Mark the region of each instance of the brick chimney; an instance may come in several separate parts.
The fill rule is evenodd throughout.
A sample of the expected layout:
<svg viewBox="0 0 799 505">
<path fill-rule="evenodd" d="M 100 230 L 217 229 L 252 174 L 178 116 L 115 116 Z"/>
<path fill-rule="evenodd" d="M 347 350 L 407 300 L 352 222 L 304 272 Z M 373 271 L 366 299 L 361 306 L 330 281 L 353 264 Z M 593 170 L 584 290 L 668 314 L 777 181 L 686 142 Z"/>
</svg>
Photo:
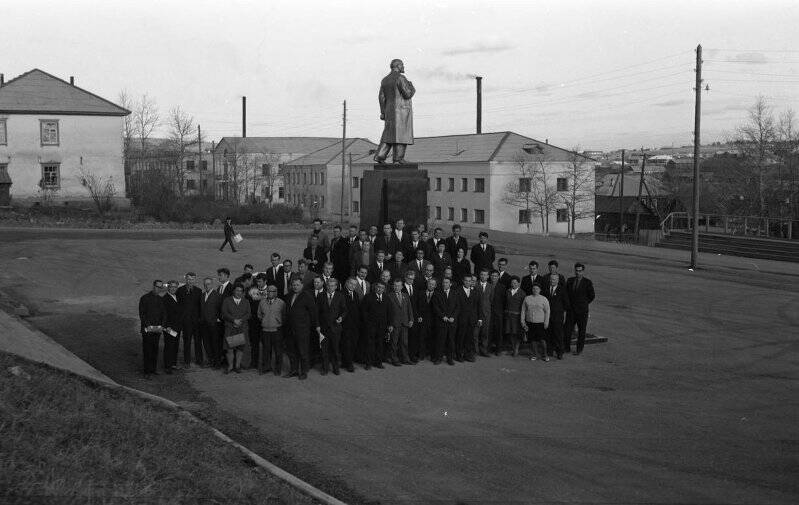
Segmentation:
<svg viewBox="0 0 799 505">
<path fill-rule="evenodd" d="M 70 85 L 74 86 L 75 85 L 75 81 L 74 76 L 70 76 Z"/>
<path fill-rule="evenodd" d="M 0 86 L 3 86 L 4 84 L 4 74 L 2 73 L 0 73 Z"/>
</svg>

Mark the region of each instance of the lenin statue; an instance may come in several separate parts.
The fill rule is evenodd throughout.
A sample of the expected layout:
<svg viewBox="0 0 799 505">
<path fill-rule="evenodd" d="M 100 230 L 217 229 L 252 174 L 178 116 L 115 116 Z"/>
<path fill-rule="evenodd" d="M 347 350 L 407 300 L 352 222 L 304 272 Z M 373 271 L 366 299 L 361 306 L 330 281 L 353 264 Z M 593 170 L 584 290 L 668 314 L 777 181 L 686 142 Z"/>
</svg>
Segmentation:
<svg viewBox="0 0 799 505">
<path fill-rule="evenodd" d="M 411 99 L 415 93 L 414 85 L 404 76 L 404 63 L 398 59 L 393 59 L 390 64 L 391 72 L 382 79 L 379 94 L 380 112 L 380 119 L 384 121 L 384 128 L 381 138 L 380 145 L 374 159 L 378 163 L 384 164 L 389 152 L 393 149 L 393 163 L 398 164 L 403 164 L 406 146 L 413 143 L 412 105 Z"/>
</svg>

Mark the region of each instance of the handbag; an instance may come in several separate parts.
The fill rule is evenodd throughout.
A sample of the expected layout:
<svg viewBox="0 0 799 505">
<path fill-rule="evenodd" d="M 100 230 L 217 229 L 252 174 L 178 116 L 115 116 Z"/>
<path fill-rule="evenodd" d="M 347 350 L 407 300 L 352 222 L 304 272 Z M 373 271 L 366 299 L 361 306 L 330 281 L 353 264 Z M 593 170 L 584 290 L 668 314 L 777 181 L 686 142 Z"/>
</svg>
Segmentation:
<svg viewBox="0 0 799 505">
<path fill-rule="evenodd" d="M 247 344 L 246 339 L 243 332 L 242 333 L 238 333 L 226 336 L 225 339 L 227 344 L 229 348 L 233 348 L 243 346 Z"/>
<path fill-rule="evenodd" d="M 242 235 L 238 233 L 233 236 L 233 239 L 235 243 L 240 243 L 243 239 Z"/>
</svg>

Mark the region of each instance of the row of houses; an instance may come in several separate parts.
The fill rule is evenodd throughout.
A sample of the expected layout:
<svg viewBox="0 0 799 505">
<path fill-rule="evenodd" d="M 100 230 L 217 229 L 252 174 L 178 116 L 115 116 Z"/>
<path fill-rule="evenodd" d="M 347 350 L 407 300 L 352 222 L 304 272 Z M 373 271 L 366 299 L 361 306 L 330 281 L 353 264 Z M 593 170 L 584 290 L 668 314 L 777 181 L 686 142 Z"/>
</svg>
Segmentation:
<svg viewBox="0 0 799 505">
<path fill-rule="evenodd" d="M 216 142 L 189 145 L 179 153 L 164 139 L 150 139 L 142 149 L 128 149 L 128 156 L 123 156 L 122 121 L 131 112 L 80 87 L 35 68 L 7 83 L 0 77 L 0 189 L 4 188 L 15 203 L 68 203 L 88 200 L 85 173 L 112 180 L 120 192 L 116 202 L 124 207 L 148 173 L 178 173 L 176 193 L 183 195 L 203 195 L 226 201 L 283 203 L 302 207 L 308 216 L 342 222 L 358 222 L 364 197 L 360 183 L 365 172 L 373 168 L 373 154 L 377 146 L 368 139 L 354 138 L 343 140 L 331 137 L 225 137 Z M 569 226 L 567 198 L 571 188 L 570 173 L 577 163 L 584 173 L 591 173 L 590 187 L 593 192 L 593 159 L 513 132 L 419 137 L 407 150 L 406 159 L 428 173 L 427 210 L 430 225 L 447 227 L 453 224 L 506 231 L 542 233 L 547 221 L 549 234 L 586 233 L 593 232 L 593 199 L 583 199 L 573 231 Z M 534 190 L 544 179 L 552 191 L 547 216 L 540 216 L 540 206 L 528 200 L 522 203 L 508 194 Z M 546 178 L 539 181 L 524 170 L 523 164 L 538 159 Z"/>
</svg>

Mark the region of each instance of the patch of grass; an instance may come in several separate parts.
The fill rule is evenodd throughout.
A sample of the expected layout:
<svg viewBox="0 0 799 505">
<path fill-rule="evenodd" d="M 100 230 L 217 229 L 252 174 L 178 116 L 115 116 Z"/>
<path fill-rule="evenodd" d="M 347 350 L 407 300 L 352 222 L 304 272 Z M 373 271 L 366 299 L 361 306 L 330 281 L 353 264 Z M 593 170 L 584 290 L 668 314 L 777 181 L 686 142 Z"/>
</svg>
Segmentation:
<svg viewBox="0 0 799 505">
<path fill-rule="evenodd" d="M 249 504 L 310 503 L 314 502 L 251 464 L 239 451 L 216 438 L 205 426 L 180 417 L 176 412 L 125 392 L 106 389 L 76 376 L 9 354 L 0 353 L 0 496 L 13 499 L 36 498 L 40 501 L 57 498 L 74 503 L 245 503 Z M 7 369 L 19 365 L 30 375 L 30 379 L 12 375 Z"/>
</svg>

